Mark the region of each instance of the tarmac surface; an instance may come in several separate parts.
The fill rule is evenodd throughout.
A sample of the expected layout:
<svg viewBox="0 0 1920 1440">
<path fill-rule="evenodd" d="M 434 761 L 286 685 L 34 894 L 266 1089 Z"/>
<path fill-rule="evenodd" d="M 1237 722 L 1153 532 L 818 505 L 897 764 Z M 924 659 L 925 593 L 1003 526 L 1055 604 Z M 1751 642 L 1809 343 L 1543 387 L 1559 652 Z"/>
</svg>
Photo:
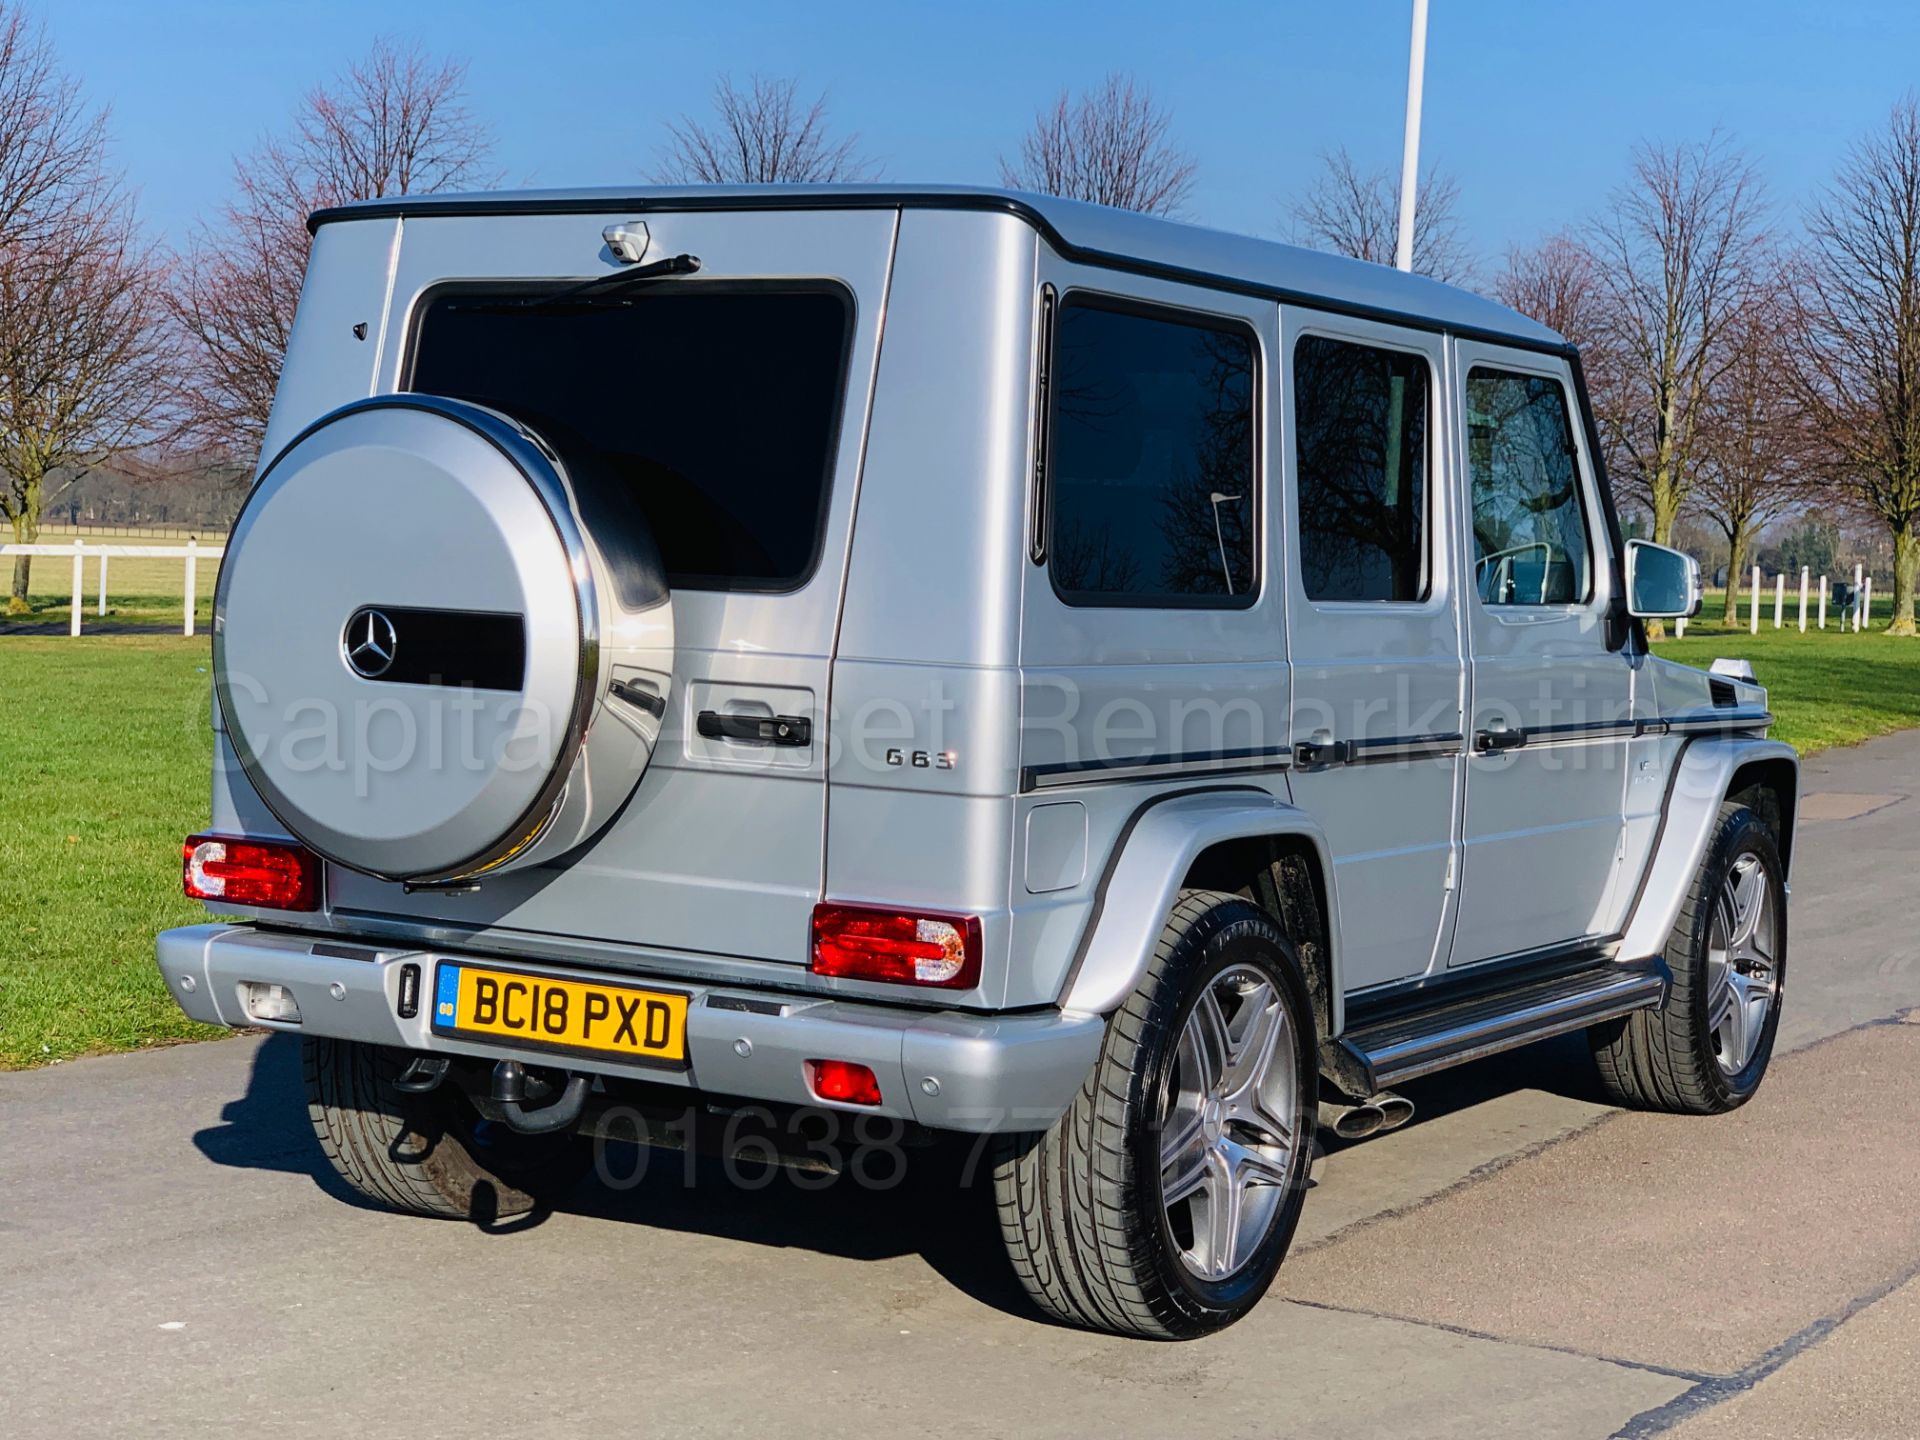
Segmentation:
<svg viewBox="0 0 1920 1440">
<path fill-rule="evenodd" d="M 1025 1311 L 999 1252 L 984 1189 L 938 1170 L 889 1189 L 809 1188 L 783 1174 L 748 1190 L 711 1165 L 656 1155 L 638 1184 L 588 1184 L 553 1214 L 481 1227 L 392 1216 L 353 1204 L 327 1172 L 305 1121 L 296 1042 L 248 1037 L 0 1076 L 0 1434 L 171 1436 L 259 1431 L 437 1435 L 1203 1435 L 1897 1440 L 1920 1431 L 1920 1023 L 1920 932 L 1914 904 L 1920 825 L 1920 731 L 1808 761 L 1809 805 L 1795 863 L 1788 993 L 1775 1066 L 1759 1097 L 1734 1116 L 1704 1120 L 1617 1113 L 1599 1103 L 1583 1043 L 1558 1040 L 1406 1088 L 1420 1114 L 1406 1129 L 1324 1154 L 1293 1255 L 1255 1316 L 1220 1336 L 1182 1346 L 1125 1341 L 1042 1324 Z"/>
</svg>

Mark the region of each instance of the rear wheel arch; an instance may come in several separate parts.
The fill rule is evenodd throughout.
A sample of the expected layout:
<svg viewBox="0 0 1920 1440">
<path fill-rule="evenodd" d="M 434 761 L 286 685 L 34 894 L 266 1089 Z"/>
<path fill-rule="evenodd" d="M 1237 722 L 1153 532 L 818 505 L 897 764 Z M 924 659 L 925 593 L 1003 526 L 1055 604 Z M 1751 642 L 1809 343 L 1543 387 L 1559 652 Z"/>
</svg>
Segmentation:
<svg viewBox="0 0 1920 1440">
<path fill-rule="evenodd" d="M 1291 943 L 1312 945 L 1312 963 L 1302 956 L 1320 1022 L 1336 1034 L 1340 1023 L 1339 916 L 1330 851 L 1323 833 L 1312 817 L 1287 801 L 1255 786 L 1223 786 L 1151 796 L 1139 806 L 1117 840 L 1059 999 L 1064 1008 L 1107 1015 L 1117 1008 L 1140 981 L 1180 891 L 1200 888 L 1242 896 L 1259 905 L 1284 927 Z"/>
</svg>

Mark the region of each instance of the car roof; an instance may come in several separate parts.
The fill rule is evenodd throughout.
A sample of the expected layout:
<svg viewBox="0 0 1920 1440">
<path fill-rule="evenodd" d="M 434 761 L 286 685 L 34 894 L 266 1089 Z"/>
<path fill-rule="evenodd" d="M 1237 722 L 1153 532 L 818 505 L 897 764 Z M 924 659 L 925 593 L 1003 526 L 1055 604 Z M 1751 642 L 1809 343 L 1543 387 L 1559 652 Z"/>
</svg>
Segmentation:
<svg viewBox="0 0 1920 1440">
<path fill-rule="evenodd" d="M 1004 189 L 938 185 L 766 185 L 524 190 L 403 196 L 356 202 L 316 211 L 307 222 L 311 231 L 329 222 L 395 216 L 644 212 L 668 210 L 894 208 L 989 210 L 1020 215 L 1066 258 L 1308 304 L 1329 305 L 1349 313 L 1508 341 L 1536 349 L 1566 349 L 1566 340 L 1545 325 L 1471 291 L 1380 265 L 1293 245 L 1079 201 Z"/>
</svg>

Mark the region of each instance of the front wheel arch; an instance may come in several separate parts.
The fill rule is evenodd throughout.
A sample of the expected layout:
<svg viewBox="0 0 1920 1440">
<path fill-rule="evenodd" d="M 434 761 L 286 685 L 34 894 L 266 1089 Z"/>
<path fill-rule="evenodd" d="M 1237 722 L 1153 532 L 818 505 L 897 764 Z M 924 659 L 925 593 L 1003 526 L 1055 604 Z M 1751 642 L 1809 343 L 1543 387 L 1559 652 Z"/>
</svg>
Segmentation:
<svg viewBox="0 0 1920 1440">
<path fill-rule="evenodd" d="M 1783 876 L 1790 879 L 1797 805 L 1797 766 L 1787 761 L 1771 759 L 1751 762 L 1737 769 L 1728 783 L 1727 801 L 1752 808 L 1773 833 L 1783 866 Z"/>
</svg>

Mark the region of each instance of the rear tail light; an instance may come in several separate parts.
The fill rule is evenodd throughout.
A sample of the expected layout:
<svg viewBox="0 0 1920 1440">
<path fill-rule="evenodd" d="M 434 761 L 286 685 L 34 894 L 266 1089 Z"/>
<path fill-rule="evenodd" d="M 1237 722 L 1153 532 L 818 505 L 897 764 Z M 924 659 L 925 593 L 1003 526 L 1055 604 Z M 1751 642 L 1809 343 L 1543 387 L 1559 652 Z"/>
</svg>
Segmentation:
<svg viewBox="0 0 1920 1440">
<path fill-rule="evenodd" d="M 821 975 L 956 989 L 971 988 L 979 982 L 983 938 L 979 918 L 904 913 L 873 907 L 821 904 L 813 910 L 810 970 Z"/>
<path fill-rule="evenodd" d="M 183 886 L 188 897 L 209 901 L 286 910 L 312 910 L 318 908 L 320 865 L 318 857 L 300 845 L 286 842 L 266 842 L 197 834 L 183 843 Z"/>
<path fill-rule="evenodd" d="M 880 1105 L 882 1097 L 875 1074 L 868 1066 L 851 1061 L 815 1059 L 805 1062 L 814 1093 L 821 1099 L 868 1106 Z"/>
</svg>

